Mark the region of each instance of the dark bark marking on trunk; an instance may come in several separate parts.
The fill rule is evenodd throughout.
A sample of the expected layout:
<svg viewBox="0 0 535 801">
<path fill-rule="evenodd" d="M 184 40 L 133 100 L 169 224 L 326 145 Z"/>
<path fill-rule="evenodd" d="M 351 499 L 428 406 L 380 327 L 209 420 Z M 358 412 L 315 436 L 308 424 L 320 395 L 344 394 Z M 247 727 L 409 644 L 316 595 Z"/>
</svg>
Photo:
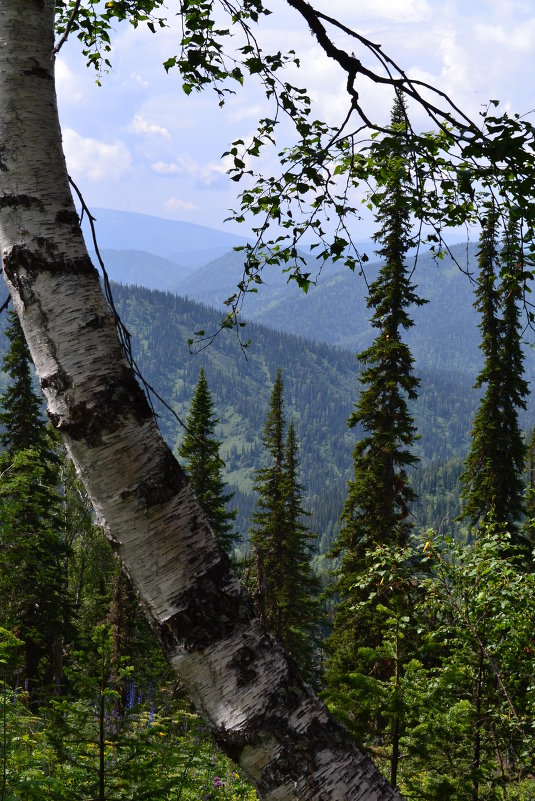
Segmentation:
<svg viewBox="0 0 535 801">
<path fill-rule="evenodd" d="M 28 77 L 37 78 L 43 80 L 53 81 L 54 79 L 52 72 L 37 65 L 23 71 L 22 74 Z"/>
<path fill-rule="evenodd" d="M 56 257 L 56 247 L 48 238 L 40 237 L 35 242 L 41 250 L 50 252 L 51 259 L 36 253 L 23 245 L 14 245 L 5 256 L 3 262 L 4 270 L 8 278 L 18 290 L 21 286 L 18 271 L 22 267 L 33 280 L 39 273 L 46 271 L 53 274 L 80 275 L 84 274 L 97 276 L 99 275 L 88 256 L 68 260 Z M 0 210 L 6 197 L 15 198 L 16 202 L 20 197 L 24 201 L 13 205 L 32 205 L 32 198 L 28 196 L 4 196 L 0 201 Z M 39 205 L 40 201 L 34 201 Z"/>
<path fill-rule="evenodd" d="M 41 210 L 41 211 L 45 209 L 41 200 L 32 196 L 23 194 L 19 195 L 5 194 L 0 197 L 0 210 L 7 208 L 11 209 L 20 207 L 27 208 L 34 206 Z"/>
<path fill-rule="evenodd" d="M 161 450 L 159 458 L 160 462 L 152 472 L 151 477 L 139 483 L 133 491 L 128 490 L 122 493 L 121 497 L 125 499 L 133 495 L 142 501 L 147 509 L 167 503 L 172 498 L 186 486 L 187 480 L 184 472 L 171 452 L 166 448 Z M 148 417 L 153 416 L 140 387 L 135 383 L 145 403 Z"/>
<path fill-rule="evenodd" d="M 5 162 L 5 157 L 6 149 L 4 146 L 0 146 L 0 171 L 4 172 L 8 172 L 8 168 Z"/>
<path fill-rule="evenodd" d="M 71 388 L 72 384 L 72 381 L 63 368 L 59 367 L 55 373 L 44 377 L 40 379 L 40 385 L 42 390 L 51 389 L 57 392 L 63 392 L 67 389 Z"/>
<path fill-rule="evenodd" d="M 256 655 L 253 649 L 245 645 L 235 653 L 231 663 L 237 675 L 237 686 L 244 687 L 255 681 L 257 675 L 257 671 L 255 667 Z"/>
<path fill-rule="evenodd" d="M 182 593 L 171 602 L 178 610 L 163 625 L 160 630 L 160 638 L 171 653 L 179 649 L 187 652 L 202 651 L 231 636 L 237 627 L 254 619 L 255 614 L 252 602 L 241 590 L 236 592 L 236 582 L 229 583 L 231 576 L 226 558 L 221 554 L 221 559 L 214 565 L 209 568 L 195 586 Z M 243 666 L 238 658 L 236 666 L 240 679 L 244 678 Z M 225 593 L 225 587 L 233 588 Z M 253 658 L 246 658 L 249 663 Z M 216 608 L 218 613 L 213 615 Z M 249 680 L 254 678 L 255 673 Z"/>
<path fill-rule="evenodd" d="M 97 315 L 90 320 L 88 320 L 80 330 L 86 330 L 84 329 L 92 330 L 96 330 L 105 328 L 109 322 L 109 318 L 104 317 Z"/>
<path fill-rule="evenodd" d="M 152 417 L 152 412 L 145 396 L 130 369 L 125 365 L 121 374 L 108 377 L 107 382 L 94 392 L 90 407 L 85 401 L 70 407 L 70 420 L 66 421 L 56 414 L 51 414 L 50 419 L 55 428 L 69 435 L 73 440 L 84 441 L 89 445 L 96 445 L 102 442 L 102 434 L 112 432 L 118 428 L 123 417 L 133 412 L 141 424 Z M 154 483 L 155 487 L 151 493 L 150 486 L 147 486 L 146 493 L 138 488 L 138 492 L 145 497 L 149 506 L 162 501 L 152 497 L 158 494 L 171 496 L 177 487 L 166 487 L 159 494 L 157 486 L 158 481 L 155 476 Z M 60 369 L 47 380 L 55 382 L 59 388 L 64 381 L 63 388 L 68 388 L 71 379 Z M 166 465 L 164 460 L 161 467 L 166 473 Z"/>
<path fill-rule="evenodd" d="M 59 211 L 56 215 L 56 222 L 59 225 L 66 225 L 71 227 L 75 229 L 78 236 L 79 230 L 80 221 L 77 212 L 67 209 Z"/>
</svg>

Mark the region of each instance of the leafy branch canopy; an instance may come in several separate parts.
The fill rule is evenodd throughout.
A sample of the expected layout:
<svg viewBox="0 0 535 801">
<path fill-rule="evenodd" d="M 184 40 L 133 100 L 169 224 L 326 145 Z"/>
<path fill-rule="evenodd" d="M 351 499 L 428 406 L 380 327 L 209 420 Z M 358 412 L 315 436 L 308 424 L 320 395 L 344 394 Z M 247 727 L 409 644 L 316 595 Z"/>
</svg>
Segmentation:
<svg viewBox="0 0 535 801">
<path fill-rule="evenodd" d="M 262 0 L 181 0 L 172 13 L 180 18 L 181 33 L 176 52 L 163 63 L 167 71 L 178 69 L 186 94 L 213 88 L 221 105 L 250 78 L 259 80 L 265 97 L 271 102 L 271 114 L 260 119 L 254 136 L 233 141 L 224 155 L 230 158 L 230 178 L 244 187 L 231 219 L 241 222 L 252 217 L 256 243 L 245 246 L 246 265 L 236 293 L 227 300 L 230 321 L 236 320 L 246 293 L 257 290 L 265 264 L 279 266 L 305 290 L 327 260 L 344 261 L 350 269 L 361 269 L 367 258 L 354 243 L 354 230 L 366 207 L 377 210 L 387 181 L 385 153 L 391 151 L 391 137 L 403 139 L 413 190 L 410 197 L 410 213 L 420 227 L 421 238 L 440 254 L 445 246 L 441 233 L 448 227 L 477 223 L 491 206 L 500 209 L 505 218 L 515 217 L 522 232 L 522 255 L 530 269 L 534 250 L 535 205 L 532 201 L 535 182 L 535 126 L 524 116 L 498 112 L 498 100 L 491 100 L 477 122 L 469 118 L 441 89 L 411 77 L 376 43 L 304 0 L 285 0 L 300 16 L 325 54 L 339 66 L 349 99 L 345 118 L 336 126 L 314 117 L 314 108 L 308 91 L 287 80 L 289 68 L 300 68 L 299 58 L 293 51 L 267 53 L 259 45 L 258 29 L 271 12 Z M 143 23 L 153 32 L 168 25 L 169 8 L 160 0 L 57 0 L 57 32 L 61 35 L 74 31 L 82 42 L 88 62 L 100 71 L 110 67 L 113 27 L 126 20 L 136 27 Z M 384 87 L 404 96 L 408 104 L 406 124 L 395 131 L 372 118 L 360 97 L 365 84 Z M 267 148 L 275 148 L 283 120 L 292 124 L 294 143 L 278 150 L 279 173 L 266 175 L 256 166 Z M 415 131 L 410 118 L 417 105 L 428 117 L 429 131 Z M 318 269 L 311 266 L 310 252 L 314 253 Z"/>
</svg>

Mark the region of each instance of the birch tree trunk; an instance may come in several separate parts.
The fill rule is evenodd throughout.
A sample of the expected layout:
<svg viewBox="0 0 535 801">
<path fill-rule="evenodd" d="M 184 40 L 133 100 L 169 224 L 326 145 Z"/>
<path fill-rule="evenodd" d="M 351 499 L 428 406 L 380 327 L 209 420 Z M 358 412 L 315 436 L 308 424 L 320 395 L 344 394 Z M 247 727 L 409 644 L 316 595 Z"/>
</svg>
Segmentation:
<svg viewBox="0 0 535 801">
<path fill-rule="evenodd" d="M 53 0 L 0 0 L 0 237 L 4 274 L 31 351 L 53 425 L 61 432 L 97 512 L 139 594 L 166 655 L 222 748 L 239 764 L 266 801 L 301 799 L 320 801 L 394 801 L 400 799 L 305 684 L 299 680 L 281 648 L 266 635 L 255 618 L 252 605 L 219 549 L 181 470 L 158 431 L 145 398 L 125 360 L 115 330 L 114 320 L 101 291 L 98 278 L 85 249 L 69 188 L 57 114 L 53 72 Z"/>
</svg>

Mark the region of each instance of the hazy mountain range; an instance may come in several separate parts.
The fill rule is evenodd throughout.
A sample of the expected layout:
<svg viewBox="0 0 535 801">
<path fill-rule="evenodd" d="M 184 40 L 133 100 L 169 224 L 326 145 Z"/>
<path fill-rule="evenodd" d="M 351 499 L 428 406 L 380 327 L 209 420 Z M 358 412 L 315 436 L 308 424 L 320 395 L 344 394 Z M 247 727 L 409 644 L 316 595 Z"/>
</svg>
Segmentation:
<svg viewBox="0 0 535 801">
<path fill-rule="evenodd" d="M 245 244 L 247 239 L 243 236 L 195 224 L 149 216 L 135 213 L 95 208 L 91 211 L 95 219 L 95 228 L 99 250 L 134 251 L 146 252 L 184 266 L 187 270 L 192 270 L 224 254 L 236 246 Z M 86 217 L 81 224 L 89 251 L 95 250 L 90 228 Z M 163 287 L 149 285 L 151 289 Z"/>
<path fill-rule="evenodd" d="M 99 239 L 109 275 L 114 281 L 172 292 L 224 311 L 224 300 L 234 294 L 243 271 L 243 254 L 231 250 L 232 246 L 245 242 L 234 235 L 198 226 L 123 212 L 97 210 Z M 326 264 L 317 276 L 318 264 L 311 262 L 312 275 L 318 279 L 306 295 L 277 268 L 267 267 L 258 293 L 247 295 L 242 311 L 243 319 L 261 323 L 271 328 L 340 347 L 355 353 L 368 346 L 373 336 L 366 304 L 367 284 L 377 275 L 378 263 L 371 260 L 362 274 L 353 273 L 341 264 Z M 439 260 L 430 252 L 420 253 L 412 276 L 420 294 L 429 303 L 413 311 L 415 326 L 406 333 L 418 368 L 440 368 L 461 371 L 475 379 L 480 366 L 478 319 L 473 307 L 474 284 L 470 277 L 476 266 L 476 244 L 451 246 L 451 254 Z M 531 349 L 526 347 L 526 370 L 528 378 L 535 379 L 535 358 Z M 211 248 L 225 251 L 201 265 L 194 262 Z M 527 346 L 533 341 L 532 331 L 527 329 Z M 362 245 L 370 255 L 370 245 L 368 241 Z"/>
</svg>

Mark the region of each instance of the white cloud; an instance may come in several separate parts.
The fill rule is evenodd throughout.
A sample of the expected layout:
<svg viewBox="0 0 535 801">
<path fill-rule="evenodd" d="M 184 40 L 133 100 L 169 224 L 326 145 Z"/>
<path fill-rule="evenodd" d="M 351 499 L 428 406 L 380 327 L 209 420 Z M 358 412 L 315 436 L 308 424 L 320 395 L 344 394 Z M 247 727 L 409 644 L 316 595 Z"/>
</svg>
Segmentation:
<svg viewBox="0 0 535 801">
<path fill-rule="evenodd" d="M 359 12 L 354 15 L 348 9 L 347 0 L 329 0 L 319 4 L 324 12 L 330 16 L 345 21 L 349 18 L 354 17 L 353 26 L 359 24 L 363 16 L 385 19 L 392 23 L 407 22 L 419 22 L 429 18 L 431 14 L 431 8 L 428 0 L 362 0 L 354 6 Z M 351 19 L 349 19 L 349 26 L 351 26 Z"/>
<path fill-rule="evenodd" d="M 226 184 L 226 174 L 231 165 L 231 157 L 226 157 L 218 161 L 211 161 L 203 164 L 196 161 L 186 155 L 181 155 L 173 162 L 158 161 L 151 164 L 152 171 L 160 175 L 186 175 L 195 178 L 198 188 L 205 189 L 213 188 L 224 179 Z"/>
<path fill-rule="evenodd" d="M 469 85 L 469 71 L 467 63 L 467 55 L 460 45 L 456 33 L 453 29 L 445 29 L 437 43 L 438 49 L 442 56 L 443 61 L 442 72 L 443 79 L 446 83 L 446 87 L 440 87 L 453 92 Z"/>
<path fill-rule="evenodd" d="M 160 136 L 168 140 L 172 139 L 169 132 L 166 128 L 153 123 L 148 122 L 145 118 L 138 114 L 136 114 L 128 127 L 128 131 L 132 133 L 154 136 Z"/>
<path fill-rule="evenodd" d="M 230 159 L 226 158 L 218 162 L 213 161 L 203 165 L 201 165 L 198 171 L 198 179 L 202 188 L 212 188 L 224 178 L 226 183 L 227 176 L 226 175 L 227 171 L 231 165 Z"/>
<path fill-rule="evenodd" d="M 534 46 L 535 38 L 535 18 L 526 21 L 520 26 L 492 24 L 479 24 L 476 28 L 476 32 L 479 39 L 484 43 L 495 45 L 499 45 L 500 49 L 497 54 L 503 53 L 503 50 L 510 50 L 516 53 L 519 51 L 526 52 L 530 52 Z"/>
<path fill-rule="evenodd" d="M 131 76 L 131 77 L 137 84 L 143 88 L 147 88 L 149 86 L 149 82 L 143 78 L 140 74 L 133 72 L 132 71 Z"/>
<path fill-rule="evenodd" d="M 195 203 L 189 201 L 185 201 L 179 198 L 171 197 L 165 203 L 165 209 L 176 209 L 184 211 L 189 211 L 196 210 L 199 208 Z"/>
<path fill-rule="evenodd" d="M 125 143 L 119 140 L 112 143 L 108 143 L 87 137 L 83 137 L 71 128 L 64 128 L 63 133 L 63 139 L 64 149 L 69 170 L 74 175 L 85 178 L 95 182 L 106 180 L 116 181 L 129 171 L 131 166 L 131 154 Z"/>
<path fill-rule="evenodd" d="M 55 66 L 56 86 L 58 94 L 63 100 L 74 105 L 80 104 L 84 96 L 77 78 L 66 62 L 60 58 L 58 58 Z"/>
<path fill-rule="evenodd" d="M 168 163 L 161 161 L 159 161 L 152 164 L 151 165 L 152 170 L 157 173 L 163 175 L 179 174 L 181 170 L 178 164 L 173 162 L 172 163 Z"/>
<path fill-rule="evenodd" d="M 231 112 L 230 110 L 231 117 L 234 122 L 238 122 L 250 119 L 258 120 L 266 110 L 266 105 L 257 104 L 251 105 L 247 100 L 243 101 L 242 98 L 238 98 L 236 102 L 231 107 Z"/>
</svg>

